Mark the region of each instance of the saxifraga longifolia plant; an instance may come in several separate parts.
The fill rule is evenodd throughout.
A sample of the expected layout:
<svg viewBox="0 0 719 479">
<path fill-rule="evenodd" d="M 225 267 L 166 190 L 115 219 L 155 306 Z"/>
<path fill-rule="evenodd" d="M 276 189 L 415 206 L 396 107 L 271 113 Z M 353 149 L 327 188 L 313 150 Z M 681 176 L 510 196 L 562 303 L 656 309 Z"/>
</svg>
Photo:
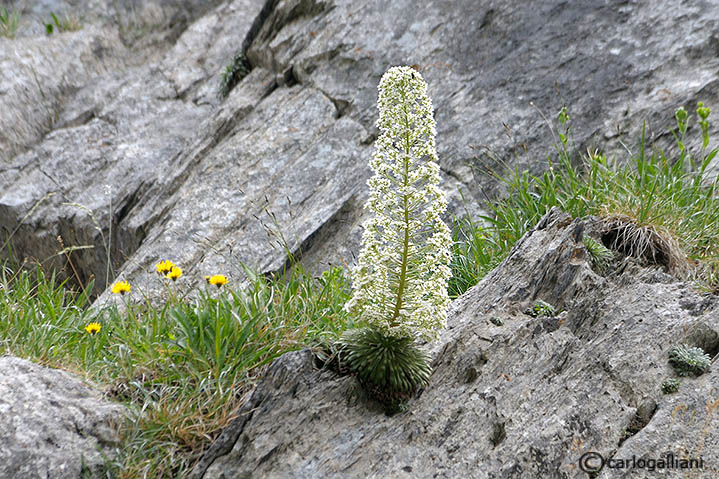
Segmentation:
<svg viewBox="0 0 719 479">
<path fill-rule="evenodd" d="M 345 308 L 356 316 L 363 327 L 347 331 L 340 340 L 342 358 L 367 392 L 386 406 L 389 412 L 402 407 L 406 400 L 428 381 L 431 371 L 429 356 L 418 348 L 417 340 L 431 341 L 437 338 L 439 330 L 445 326 L 449 301 L 447 286 L 451 273 L 450 267 L 452 238 L 448 226 L 440 219 L 447 206 L 445 195 L 438 186 L 440 179 L 435 143 L 435 125 L 431 100 L 427 95 L 427 85 L 419 73 L 408 67 L 393 67 L 384 74 L 380 82 L 378 103 L 379 115 L 377 125 L 381 133 L 375 144 L 375 152 L 370 164 L 374 174 L 368 181 L 370 195 L 365 207 L 369 215 L 363 226 L 362 248 L 352 274 L 353 294 Z"/>
</svg>

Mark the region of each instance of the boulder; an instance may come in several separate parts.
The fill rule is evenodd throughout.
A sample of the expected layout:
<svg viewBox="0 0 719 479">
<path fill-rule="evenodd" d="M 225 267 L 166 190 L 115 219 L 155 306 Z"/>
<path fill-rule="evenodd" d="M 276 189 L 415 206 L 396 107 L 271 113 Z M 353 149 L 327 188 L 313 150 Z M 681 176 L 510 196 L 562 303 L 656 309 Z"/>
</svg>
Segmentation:
<svg viewBox="0 0 719 479">
<path fill-rule="evenodd" d="M 662 382 L 677 375 L 668 363 L 668 349 L 682 342 L 702 346 L 712 357 L 719 352 L 719 301 L 716 296 L 701 294 L 690 284 L 676 281 L 656 265 L 641 265 L 630 259 L 618 261 L 606 278 L 592 271 L 582 237 L 597 232 L 595 221 L 575 219 L 554 209 L 516 244 L 506 259 L 484 279 L 452 304 L 447 328 L 437 343 L 427 345 L 433 356 L 434 371 L 427 387 L 409 403 L 408 411 L 390 417 L 364 395 L 355 378 L 319 368 L 309 350 L 287 354 L 275 361 L 236 419 L 215 442 L 194 470 L 194 478 L 210 479 L 248 477 L 362 478 L 366 477 L 585 478 L 579 462 L 586 453 L 587 467 L 597 466 L 595 454 L 614 460 L 593 477 L 656 477 L 657 471 L 616 469 L 619 459 L 660 459 L 670 453 L 677 459 L 703 459 L 704 470 L 694 470 L 695 477 L 715 477 L 719 468 L 719 430 L 717 422 L 719 367 L 698 377 L 682 378 L 678 393 L 663 395 Z M 552 317 L 533 317 L 525 311 L 540 300 L 553 305 L 557 314 Z M 674 469 L 665 477 L 683 477 L 684 470 Z"/>
<path fill-rule="evenodd" d="M 16 39 L 0 39 L 0 229 L 11 237 L 15 260 L 36 259 L 83 283 L 94 276 L 96 296 L 119 274 L 150 296 L 163 293 L 162 284 L 150 271 L 159 259 L 172 259 L 187 272 L 181 284 L 192 291 L 205 274 L 222 273 L 239 283 L 243 263 L 266 272 L 282 268 L 291 252 L 319 271 L 331 264 L 352 263 L 358 247 L 369 159 L 376 134 L 376 88 L 383 71 L 396 64 L 414 65 L 427 80 L 436 111 L 438 152 L 451 213 L 479 213 L 486 198 L 501 192 L 488 168 L 520 167 L 540 171 L 555 140 L 550 130 L 555 113 L 565 104 L 573 118 L 574 151 L 596 146 L 613 152 L 634 141 L 646 120 L 651 134 L 671 127 L 674 108 L 717 97 L 716 28 L 719 10 L 704 0 L 680 5 L 668 0 L 654 2 L 533 0 L 526 8 L 493 0 L 460 0 L 416 6 L 415 2 L 283 0 L 105 2 L 45 0 L 23 10 L 30 23 Z M 43 14 L 82 11 L 83 29 L 46 36 L 41 29 Z M 246 59 L 249 71 L 224 98 L 217 98 L 221 74 L 234 58 Z M 85 247 L 70 252 L 77 279 L 62 248 Z M 660 145 L 670 135 L 655 135 Z"/>
<path fill-rule="evenodd" d="M 0 423 L 0 478 L 29 478 L 76 479 L 80 477 L 105 477 L 106 463 L 114 458 L 121 443 L 118 427 L 127 418 L 124 406 L 104 400 L 100 393 L 79 379 L 66 372 L 41 366 L 26 360 L 6 355 L 0 357 L 0 411 L 3 419 Z"/>
</svg>

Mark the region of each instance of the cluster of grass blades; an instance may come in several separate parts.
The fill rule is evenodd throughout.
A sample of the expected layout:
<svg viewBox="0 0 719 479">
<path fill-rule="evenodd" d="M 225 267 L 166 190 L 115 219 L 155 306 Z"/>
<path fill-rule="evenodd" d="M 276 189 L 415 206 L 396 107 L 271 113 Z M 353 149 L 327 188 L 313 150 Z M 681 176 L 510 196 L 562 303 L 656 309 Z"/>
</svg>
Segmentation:
<svg viewBox="0 0 719 479">
<path fill-rule="evenodd" d="M 611 161 L 597 151 L 571 160 L 569 117 L 564 109 L 558 116 L 560 133 L 555 159 L 548 158 L 548 170 L 537 176 L 513 168 L 508 175 L 493 173 L 508 190 L 507 198 L 490 202 L 487 206 L 490 213 L 477 222 L 464 220 L 455 225 L 455 238 L 461 240 L 455 247 L 453 294 L 458 295 L 474 284 L 505 257 L 516 241 L 538 222 L 543 215 L 555 206 L 575 217 L 595 215 L 602 219 L 604 245 L 631 256 L 662 265 L 678 277 L 693 278 L 706 290 L 719 291 L 719 193 L 717 177 L 709 175 L 709 166 L 717 153 L 717 149 L 709 149 L 709 109 L 700 103 L 696 111 L 701 134 L 701 150 L 694 156 L 686 145 L 690 117 L 683 108 L 677 109 L 675 137 L 678 155 L 670 159 L 662 150 L 647 146 L 644 130 L 639 139 L 636 152 L 625 158 Z"/>
<path fill-rule="evenodd" d="M 588 254 L 593 267 L 598 273 L 603 273 L 608 269 L 614 255 L 610 249 L 605 247 L 602 243 L 587 235 L 584 235 L 583 242 Z"/>
<path fill-rule="evenodd" d="M 51 35 L 56 32 L 58 33 L 65 32 L 71 32 L 80 30 L 82 27 L 80 20 L 75 16 L 69 13 L 65 13 L 62 17 L 58 17 L 55 13 L 51 12 L 50 15 L 50 21 L 45 23 L 45 30 L 47 35 Z"/>
<path fill-rule="evenodd" d="M 251 71 L 252 67 L 244 52 L 240 51 L 235 54 L 231 62 L 226 67 L 220 76 L 220 82 L 217 93 L 217 98 L 221 100 L 227 97 L 232 89 Z"/>
<path fill-rule="evenodd" d="M 0 36 L 10 39 L 14 39 L 17 34 L 18 29 L 20 25 L 20 13 L 16 8 L 10 9 L 4 7 L 0 7 Z"/>
<path fill-rule="evenodd" d="M 248 269 L 249 286 L 238 290 L 209 286 L 193 299 L 179 299 L 169 294 L 164 304 L 158 305 L 125 294 L 126 309 L 122 312 L 115 307 L 100 309 L 89 308 L 87 296 L 69 291 L 39 269 L 32 275 L 26 271 L 15 274 L 3 268 L 0 283 L 0 353 L 9 353 L 51 366 L 71 370 L 103 386 L 109 396 L 127 404 L 132 418 L 125 428 L 125 442 L 120 456 L 107 465 L 109 473 L 118 478 L 186 476 L 201 453 L 231 419 L 255 384 L 265 365 L 284 353 L 311 345 L 325 338 L 337 338 L 345 328 L 348 315 L 341 309 L 349 296 L 349 285 L 342 268 L 335 268 L 316 278 L 296 266 L 291 271 L 269 278 Z M 89 328 L 95 322 L 99 327 Z"/>
<path fill-rule="evenodd" d="M 462 218 L 454 218 L 452 228 L 453 232 L 452 261 L 450 265 L 453 273 L 448 283 L 448 292 L 451 298 L 455 298 L 463 293 L 501 263 L 510 248 L 500 236 L 493 234 L 491 230 L 474 221 L 471 217 L 466 216 Z"/>
</svg>

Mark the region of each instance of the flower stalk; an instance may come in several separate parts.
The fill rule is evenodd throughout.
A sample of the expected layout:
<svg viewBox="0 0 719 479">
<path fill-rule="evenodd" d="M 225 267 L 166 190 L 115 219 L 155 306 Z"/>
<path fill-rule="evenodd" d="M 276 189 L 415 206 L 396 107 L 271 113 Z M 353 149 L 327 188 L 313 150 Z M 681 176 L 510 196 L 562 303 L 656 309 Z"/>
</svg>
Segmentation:
<svg viewBox="0 0 719 479">
<path fill-rule="evenodd" d="M 445 196 L 438 186 L 440 180 L 435 141 L 436 134 L 432 103 L 427 94 L 427 86 L 419 73 L 408 67 L 393 67 L 384 74 L 379 86 L 379 117 L 377 125 L 381 132 L 370 166 L 375 174 L 368 180 L 370 196 L 365 207 L 370 214 L 364 225 L 362 249 L 352 276 L 354 293 L 346 308 L 366 321 L 370 326 L 390 337 L 434 340 L 446 321 L 446 312 L 449 301 L 446 287 L 451 274 L 449 266 L 451 258 L 450 248 L 452 241 L 450 231 L 441 218 L 448 205 Z"/>
</svg>

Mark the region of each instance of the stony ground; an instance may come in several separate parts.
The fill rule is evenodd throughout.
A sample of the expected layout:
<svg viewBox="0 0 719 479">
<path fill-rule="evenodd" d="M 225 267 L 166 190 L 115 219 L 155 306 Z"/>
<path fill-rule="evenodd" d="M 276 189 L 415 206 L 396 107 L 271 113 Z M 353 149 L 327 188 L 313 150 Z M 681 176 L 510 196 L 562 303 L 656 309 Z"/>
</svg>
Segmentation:
<svg viewBox="0 0 719 479">
<path fill-rule="evenodd" d="M 438 344 L 432 346 L 434 371 L 428 387 L 410 404 L 407 412 L 388 417 L 379 406 L 366 398 L 354 378 L 319 369 L 310 350 L 288 354 L 275 362 L 234 423 L 226 429 L 195 470 L 195 478 L 254 477 L 363 477 L 586 478 L 579 461 L 584 454 L 599 454 L 607 459 L 660 459 L 669 453 L 678 458 L 703 459 L 704 469 L 691 471 L 673 469 L 661 477 L 713 478 L 719 474 L 719 389 L 719 367 L 696 378 L 682 378 L 678 393 L 663 395 L 662 382 L 677 375 L 668 362 L 668 349 L 682 342 L 702 347 L 712 355 L 719 353 L 719 302 L 716 296 L 697 293 L 691 284 L 677 282 L 659 268 L 639 266 L 633 259 L 620 260 L 606 278 L 592 271 L 581 239 L 592 232 L 592 225 L 554 210 L 515 246 L 507 260 L 453 304 L 447 328 Z M 597 477 L 657 477 L 657 471 L 605 468 Z M 539 300 L 552 304 L 558 312 L 557 316 L 534 318 L 524 312 Z"/>
</svg>

